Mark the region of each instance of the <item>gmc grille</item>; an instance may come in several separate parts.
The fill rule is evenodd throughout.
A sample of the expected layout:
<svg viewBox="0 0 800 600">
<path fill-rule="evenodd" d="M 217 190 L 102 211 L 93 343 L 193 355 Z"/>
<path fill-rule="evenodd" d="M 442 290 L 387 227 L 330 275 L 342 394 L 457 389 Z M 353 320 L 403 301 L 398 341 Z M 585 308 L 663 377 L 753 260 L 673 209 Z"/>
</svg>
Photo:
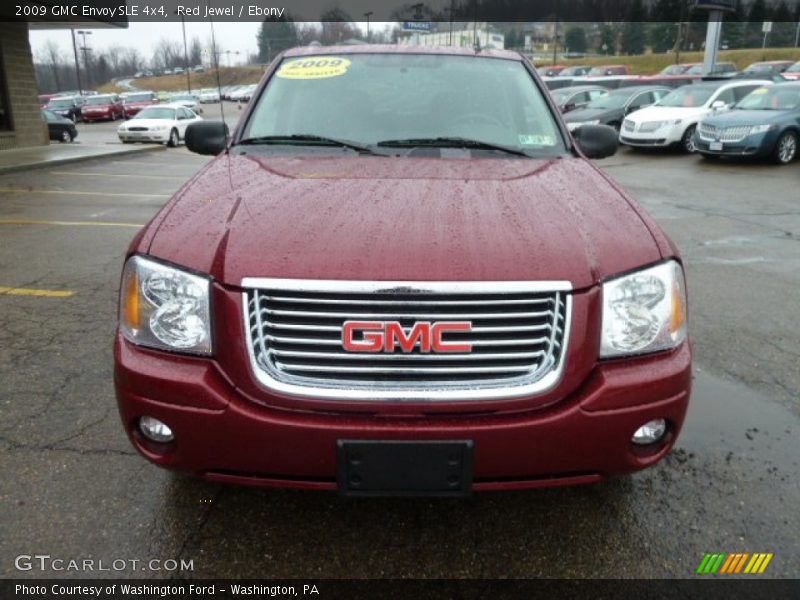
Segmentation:
<svg viewBox="0 0 800 600">
<path fill-rule="evenodd" d="M 529 395 L 546 391 L 558 381 L 563 367 L 571 313 L 570 283 L 566 282 L 369 282 L 245 279 L 243 298 L 248 345 L 252 368 L 261 383 L 272 390 L 293 395 L 352 400 L 481 400 Z M 418 343 L 411 351 L 368 353 L 344 351 L 342 333 L 344 322 L 353 321 L 398 321 L 407 334 L 416 322 L 471 321 L 472 331 L 447 333 L 446 342 L 471 343 L 471 352 L 443 353 L 422 352 Z"/>
</svg>

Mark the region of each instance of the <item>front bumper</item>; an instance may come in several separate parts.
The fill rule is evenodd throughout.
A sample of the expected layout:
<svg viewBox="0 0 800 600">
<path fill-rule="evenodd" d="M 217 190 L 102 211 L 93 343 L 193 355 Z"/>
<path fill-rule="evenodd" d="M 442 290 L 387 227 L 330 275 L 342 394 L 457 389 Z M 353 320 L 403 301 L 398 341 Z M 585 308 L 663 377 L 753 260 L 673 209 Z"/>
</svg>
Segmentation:
<svg viewBox="0 0 800 600">
<path fill-rule="evenodd" d="M 102 112 L 82 112 L 81 116 L 83 121 L 87 122 L 91 121 L 104 120 L 109 120 L 113 119 L 114 113 L 111 111 L 104 111 Z"/>
<path fill-rule="evenodd" d="M 166 130 L 162 131 L 127 132 L 118 132 L 118 136 L 121 141 L 140 142 L 151 142 L 166 143 L 169 139 L 170 130 Z"/>
<path fill-rule="evenodd" d="M 129 438 L 140 453 L 159 466 L 185 471 L 210 480 L 240 484 L 334 490 L 337 485 L 337 440 L 472 440 L 475 447 L 472 490 L 515 489 L 595 482 L 613 475 L 635 471 L 654 464 L 669 452 L 681 428 L 687 408 L 691 384 L 691 352 L 687 342 L 668 354 L 598 363 L 579 387 L 556 403 L 536 410 L 507 413 L 420 415 L 320 412 L 312 410 L 286 410 L 269 401 L 269 391 L 255 402 L 214 360 L 176 356 L 137 347 L 118 335 L 115 344 L 115 387 L 121 419 Z M 634 447 L 630 442 L 633 432 L 645 422 L 661 417 L 669 422 L 669 434 L 651 448 Z M 168 424 L 176 439 L 164 448 L 147 441 L 137 430 L 137 420 L 148 414 Z M 475 406 L 476 412 L 491 407 Z"/>
<path fill-rule="evenodd" d="M 627 131 L 623 129 L 620 134 L 620 143 L 630 146 L 643 147 L 664 147 L 679 143 L 684 132 L 677 126 L 665 126 L 651 132 Z"/>
<path fill-rule="evenodd" d="M 718 149 L 712 150 L 710 147 L 711 141 L 703 138 L 696 134 L 694 140 L 698 152 L 711 155 L 722 156 L 763 157 L 769 156 L 777 141 L 778 136 L 776 130 L 748 136 L 738 142 L 722 142 L 722 150 Z"/>
</svg>

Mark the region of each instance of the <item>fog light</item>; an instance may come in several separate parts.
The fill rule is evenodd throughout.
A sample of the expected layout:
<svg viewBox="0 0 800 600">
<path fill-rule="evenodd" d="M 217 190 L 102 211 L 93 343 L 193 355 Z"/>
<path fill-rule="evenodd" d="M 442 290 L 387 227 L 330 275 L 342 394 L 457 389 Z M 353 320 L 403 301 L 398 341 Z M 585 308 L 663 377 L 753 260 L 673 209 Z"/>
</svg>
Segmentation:
<svg viewBox="0 0 800 600">
<path fill-rule="evenodd" d="M 632 443 L 639 445 L 647 445 L 655 443 L 662 439 L 667 429 L 666 421 L 663 419 L 656 419 L 647 422 L 634 432 L 632 439 Z"/>
<path fill-rule="evenodd" d="M 166 424 L 155 418 L 148 416 L 140 417 L 139 424 L 139 428 L 142 434 L 149 439 L 155 442 L 164 443 L 172 441 L 174 436 L 171 430 Z"/>
</svg>

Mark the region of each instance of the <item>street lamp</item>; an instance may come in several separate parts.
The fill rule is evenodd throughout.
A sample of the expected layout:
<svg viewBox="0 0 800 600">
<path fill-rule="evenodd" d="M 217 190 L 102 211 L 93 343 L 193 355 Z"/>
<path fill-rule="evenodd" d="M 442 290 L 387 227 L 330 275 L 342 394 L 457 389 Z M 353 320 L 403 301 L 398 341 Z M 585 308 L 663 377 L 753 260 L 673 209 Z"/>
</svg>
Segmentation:
<svg viewBox="0 0 800 600">
<path fill-rule="evenodd" d="M 71 28 L 72 39 L 74 55 L 76 72 L 76 77 L 79 95 L 82 95 L 82 87 L 77 47 L 74 28 Z"/>
<path fill-rule="evenodd" d="M 181 17 L 182 28 L 184 47 L 184 62 L 187 84 L 187 90 L 189 94 L 191 94 L 190 73 L 189 67 L 188 50 L 186 34 L 185 23 L 185 18 L 182 12 Z"/>
<path fill-rule="evenodd" d="M 365 18 L 366 16 L 367 22 L 367 43 L 370 43 L 371 39 L 370 38 L 370 17 L 373 13 L 373 11 L 369 11 L 364 13 Z"/>
<path fill-rule="evenodd" d="M 91 86 L 91 78 L 89 70 L 89 65 L 87 53 L 89 49 L 86 44 L 86 35 L 92 35 L 92 31 L 84 30 L 78 30 L 76 33 L 82 36 L 82 43 L 81 50 L 83 51 L 84 63 L 84 68 L 86 72 L 87 86 Z M 82 93 L 82 89 L 78 91 Z"/>
</svg>

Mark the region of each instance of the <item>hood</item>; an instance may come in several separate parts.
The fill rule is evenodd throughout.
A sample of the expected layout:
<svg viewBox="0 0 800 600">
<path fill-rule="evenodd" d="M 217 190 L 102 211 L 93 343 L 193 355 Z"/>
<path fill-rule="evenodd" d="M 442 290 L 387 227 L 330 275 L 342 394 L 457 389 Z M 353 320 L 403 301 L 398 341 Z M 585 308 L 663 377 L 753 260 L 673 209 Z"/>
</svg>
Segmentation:
<svg viewBox="0 0 800 600">
<path fill-rule="evenodd" d="M 626 118 L 638 123 L 649 121 L 654 121 L 678 119 L 684 119 L 699 114 L 704 114 L 708 109 L 701 107 L 675 107 L 649 106 L 629 114 Z"/>
<path fill-rule="evenodd" d="M 786 114 L 793 111 L 773 110 L 742 110 L 737 109 L 704 118 L 703 122 L 719 127 L 750 125 L 768 124 L 782 121 Z"/>
<path fill-rule="evenodd" d="M 602 278 L 662 258 L 651 232 L 631 205 L 587 160 L 571 158 L 545 160 L 360 157 L 271 157 L 222 155 L 179 192 L 146 233 L 151 255 L 213 275 L 218 280 L 237 287 L 245 277 L 390 280 L 570 280 L 575 288 L 590 286 Z"/>
<path fill-rule="evenodd" d="M 164 126 L 169 127 L 175 122 L 168 119 L 152 119 L 144 118 L 140 119 L 136 118 L 137 119 L 131 119 L 120 125 L 120 128 L 139 127 L 147 127 Z"/>
<path fill-rule="evenodd" d="M 602 122 L 606 120 L 621 117 L 623 110 L 621 109 L 582 108 L 569 112 L 564 115 L 564 120 L 567 122 L 581 122 L 594 120 L 598 120 Z"/>
</svg>

